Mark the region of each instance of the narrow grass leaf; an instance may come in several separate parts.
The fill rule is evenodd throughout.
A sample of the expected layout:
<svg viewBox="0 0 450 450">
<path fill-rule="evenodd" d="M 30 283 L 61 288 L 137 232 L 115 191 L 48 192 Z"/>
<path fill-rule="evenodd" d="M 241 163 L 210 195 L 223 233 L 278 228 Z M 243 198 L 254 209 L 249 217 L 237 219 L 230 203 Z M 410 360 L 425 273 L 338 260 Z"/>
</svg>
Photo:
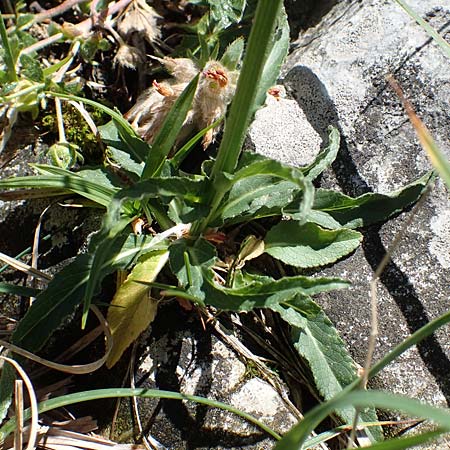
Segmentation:
<svg viewBox="0 0 450 450">
<path fill-rule="evenodd" d="M 39 404 L 39 412 L 41 413 L 66 406 L 99 399 L 132 397 L 147 398 L 162 398 L 182 401 L 186 400 L 225 410 L 237 415 L 255 425 L 277 440 L 281 437 L 269 427 L 251 415 L 232 406 L 221 402 L 203 397 L 156 389 L 152 389 L 142 388 L 138 389 L 122 388 L 112 388 L 108 389 L 103 389 L 87 391 L 76 393 L 54 398 L 44 401 Z M 10 420 L 0 428 L 0 438 L 3 439 L 15 430 L 17 425 L 15 419 Z M 25 421 L 30 418 L 30 410 L 28 409 L 23 413 Z"/>
<path fill-rule="evenodd" d="M 272 310 L 278 312 L 283 320 L 291 325 L 291 334 L 292 342 L 299 355 L 306 360 L 309 365 L 319 392 L 325 400 L 329 400 L 357 379 L 356 365 L 350 356 L 343 341 L 333 325 L 320 307 L 308 297 L 298 295 L 287 301 L 271 306 Z M 352 422 L 356 410 L 350 406 L 336 408 L 336 413 L 346 422 Z M 361 413 L 362 421 L 373 422 L 377 421 L 376 410 L 370 409 Z M 381 430 L 375 427 L 370 430 L 379 437 Z"/>
<path fill-rule="evenodd" d="M 386 441 L 378 443 L 366 447 L 364 448 L 375 450 L 398 450 L 409 449 L 429 442 L 435 440 L 447 432 L 441 429 L 436 431 L 424 432 L 413 436 L 396 438 L 390 439 Z"/>
<path fill-rule="evenodd" d="M 397 4 L 403 8 L 411 18 L 417 22 L 428 34 L 441 48 L 445 55 L 450 59 L 450 46 L 448 42 L 432 27 L 423 19 L 403 0 L 394 0 Z"/>
<path fill-rule="evenodd" d="M 171 165 L 176 169 L 178 169 L 182 162 L 194 147 L 195 144 L 210 130 L 216 127 L 223 121 L 224 117 L 221 117 L 210 125 L 199 132 L 194 136 L 176 152 L 176 153 L 170 160 Z"/>
<path fill-rule="evenodd" d="M 17 81 L 18 79 L 15 68 L 15 63 L 13 55 L 7 33 L 2 14 L 0 12 L 0 36 L 4 53 L 3 57 L 7 70 L 8 81 Z"/>
<path fill-rule="evenodd" d="M 157 308 L 157 301 L 153 299 L 149 296 L 150 286 L 140 283 L 136 283 L 136 280 L 149 283 L 155 280 L 159 273 L 166 263 L 168 259 L 169 252 L 165 250 L 161 251 L 148 253 L 142 256 L 129 275 L 117 291 L 108 310 L 107 319 L 110 326 L 113 339 L 113 347 L 106 363 L 108 368 L 113 367 L 121 357 L 123 353 L 138 337 L 149 325 L 153 321 L 156 316 Z"/>
<path fill-rule="evenodd" d="M 59 168 L 53 166 L 35 165 L 34 167 L 41 173 L 37 176 L 17 177 L 0 180 L 0 189 L 4 188 L 32 188 L 41 189 L 45 188 L 52 189 L 61 189 L 61 193 L 73 192 L 83 197 L 91 200 L 103 206 L 107 206 L 111 200 L 117 189 L 111 188 L 85 179 L 75 173 Z"/>
<path fill-rule="evenodd" d="M 343 228 L 336 230 L 326 230 L 313 223 L 309 223 L 301 224 L 296 221 L 291 220 L 289 221 L 283 221 L 269 230 L 264 240 L 266 253 L 286 264 L 301 268 L 309 268 L 327 265 L 333 263 L 354 251 L 359 245 L 362 239 L 361 233 L 353 230 Z"/>
<path fill-rule="evenodd" d="M 199 79 L 199 73 L 186 87 L 177 99 L 167 115 L 160 130 L 153 141 L 152 148 L 145 162 L 145 166 L 141 178 L 143 180 L 159 175 L 163 164 L 169 153 L 173 147 L 186 119 L 188 113 L 191 108 Z"/>
<path fill-rule="evenodd" d="M 304 444 L 310 434 L 315 428 L 320 423 L 329 415 L 338 408 L 350 406 L 363 408 L 368 407 L 374 407 L 407 413 L 409 415 L 431 420 L 447 432 L 450 432 L 450 414 L 447 409 L 434 407 L 409 398 L 391 393 L 372 391 L 355 391 L 338 396 L 316 407 L 305 415 L 303 420 L 297 425 L 292 428 L 275 446 L 275 450 L 292 450 L 304 448 Z"/>
</svg>

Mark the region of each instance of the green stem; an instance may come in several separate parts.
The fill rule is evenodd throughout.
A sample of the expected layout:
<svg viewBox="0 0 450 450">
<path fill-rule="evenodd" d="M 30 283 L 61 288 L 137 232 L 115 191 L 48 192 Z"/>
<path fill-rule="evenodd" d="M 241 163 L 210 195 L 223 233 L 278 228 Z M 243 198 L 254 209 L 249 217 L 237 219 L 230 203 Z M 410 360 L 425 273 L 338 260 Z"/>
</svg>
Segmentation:
<svg viewBox="0 0 450 450">
<path fill-rule="evenodd" d="M 207 218 L 201 221 L 194 223 L 191 232 L 192 236 L 198 236 L 207 227 L 210 220 L 214 215 L 222 200 L 225 192 L 220 183 L 220 176 L 223 172 L 232 173 L 237 165 L 241 149 L 253 111 L 253 107 L 266 59 L 275 24 L 282 4 L 282 0 L 259 0 L 255 15 L 255 20 L 250 35 L 241 73 L 238 82 L 236 91 L 225 126 L 224 134 L 219 149 L 217 159 L 212 170 L 213 187 L 210 204 L 213 205 Z"/>
<path fill-rule="evenodd" d="M 40 403 L 39 408 L 40 413 L 66 406 L 71 404 L 100 399 L 111 398 L 136 397 L 145 398 L 161 398 L 177 400 L 187 400 L 228 411 L 241 417 L 265 431 L 276 440 L 281 440 L 280 435 L 263 423 L 251 415 L 224 403 L 197 396 L 187 395 L 174 392 L 154 389 L 141 389 L 113 388 L 111 389 L 104 389 L 94 390 L 71 394 L 51 399 Z M 0 429 L 0 433 L 3 439 L 15 430 L 16 424 L 15 419 L 11 419 Z M 30 410 L 28 409 L 23 412 L 24 419 L 27 420 L 30 416 Z"/>
</svg>

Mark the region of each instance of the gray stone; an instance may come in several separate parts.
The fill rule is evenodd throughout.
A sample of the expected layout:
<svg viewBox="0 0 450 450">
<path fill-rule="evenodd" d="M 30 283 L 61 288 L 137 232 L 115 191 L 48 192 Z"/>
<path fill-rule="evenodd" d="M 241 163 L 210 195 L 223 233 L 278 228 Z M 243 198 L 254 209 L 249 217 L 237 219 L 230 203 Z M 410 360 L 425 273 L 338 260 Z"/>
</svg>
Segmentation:
<svg viewBox="0 0 450 450">
<path fill-rule="evenodd" d="M 290 95 L 299 104 L 295 117 L 289 113 L 296 107 L 288 99 L 273 103 L 259 113 L 252 127 L 251 138 L 256 151 L 273 157 L 279 146 L 279 127 L 268 127 L 270 114 L 276 122 L 285 117 L 285 139 L 279 159 L 302 166 L 326 143 L 326 128 L 331 124 L 340 128 L 343 140 L 336 163 L 320 179 L 321 187 L 337 188 L 352 196 L 371 191 L 386 192 L 397 189 L 431 169 L 425 153 L 421 147 L 397 97 L 384 78 L 391 72 L 400 83 L 442 150 L 450 156 L 450 89 L 449 62 L 440 49 L 429 37 L 394 1 L 339 2 L 317 26 L 300 35 L 284 69 L 282 81 Z M 450 263 L 450 212 L 447 189 L 439 180 L 426 202 L 419 211 L 379 283 L 380 332 L 375 359 L 379 358 L 411 333 L 448 310 Z M 409 215 L 405 213 L 387 223 L 365 229 L 363 245 L 354 255 L 320 273 L 341 276 L 353 282 L 351 290 L 322 295 L 319 300 L 345 339 L 354 358 L 361 365 L 365 360 L 369 330 L 369 283 L 385 252 Z M 376 386 L 443 406 L 450 405 L 450 341 L 447 326 L 392 364 L 377 378 Z M 408 4 L 444 35 L 449 28 L 450 8 L 435 0 L 409 0 Z"/>
<path fill-rule="evenodd" d="M 266 381 L 260 378 L 241 361 L 238 355 L 218 338 L 208 325 L 204 330 L 195 311 L 185 312 L 175 303 L 164 307 L 159 312 L 150 336 L 143 339 L 143 350 L 137 364 L 136 387 L 156 388 L 215 399 L 251 414 L 279 433 L 287 432 L 297 421 L 280 394 Z M 275 442 L 264 432 L 235 414 L 220 409 L 208 408 L 196 403 L 153 399 L 138 399 L 138 405 L 144 430 L 148 430 L 150 435 L 165 448 L 182 450 L 187 448 L 206 449 L 211 448 L 222 449 L 271 449 Z M 128 421 L 132 414 L 128 407 L 122 407 L 120 429 L 129 429 Z"/>
</svg>

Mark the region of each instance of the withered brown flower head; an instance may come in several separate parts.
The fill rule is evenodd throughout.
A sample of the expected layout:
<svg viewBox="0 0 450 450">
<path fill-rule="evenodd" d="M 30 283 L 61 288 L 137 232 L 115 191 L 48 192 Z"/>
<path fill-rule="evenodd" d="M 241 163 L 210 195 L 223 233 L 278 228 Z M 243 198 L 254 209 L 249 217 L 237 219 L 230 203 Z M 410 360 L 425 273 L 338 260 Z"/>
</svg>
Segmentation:
<svg viewBox="0 0 450 450">
<path fill-rule="evenodd" d="M 141 95 L 134 106 L 125 116 L 132 124 L 143 138 L 151 143 L 161 126 L 168 112 L 178 97 L 190 81 L 199 71 L 194 62 L 187 58 L 162 58 L 151 57 L 162 63 L 171 74 L 173 78 L 162 82 L 153 82 L 152 87 Z M 181 142 L 192 133 L 203 129 L 211 125 L 226 113 L 226 109 L 234 94 L 238 72 L 228 70 L 219 61 L 211 60 L 205 66 L 202 72 L 191 109 L 188 113 L 178 140 Z M 202 142 L 205 149 L 212 143 L 220 128 L 216 127 L 206 133 Z"/>
<path fill-rule="evenodd" d="M 123 36 L 127 37 L 133 33 L 136 33 L 142 36 L 150 43 L 151 43 L 160 38 L 161 34 L 156 21 L 161 18 L 152 7 L 147 4 L 145 0 L 133 0 L 119 19 L 117 29 Z"/>
</svg>

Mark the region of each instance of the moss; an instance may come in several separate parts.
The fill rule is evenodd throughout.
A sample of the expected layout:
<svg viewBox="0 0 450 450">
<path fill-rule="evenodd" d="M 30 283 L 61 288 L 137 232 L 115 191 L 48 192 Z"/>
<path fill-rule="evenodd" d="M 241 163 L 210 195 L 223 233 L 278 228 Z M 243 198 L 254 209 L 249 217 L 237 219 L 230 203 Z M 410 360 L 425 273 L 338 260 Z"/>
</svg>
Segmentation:
<svg viewBox="0 0 450 450">
<path fill-rule="evenodd" d="M 63 118 L 66 138 L 69 143 L 77 145 L 81 150 L 82 155 L 87 163 L 97 163 L 102 161 L 104 156 L 101 148 L 98 144 L 97 138 L 92 132 L 87 123 L 75 108 L 68 104 L 63 104 Z M 44 115 L 40 121 L 40 126 L 51 134 L 51 143 L 58 139 L 58 130 L 55 112 L 52 108 L 50 113 Z M 88 111 L 95 125 L 99 126 L 107 122 L 109 118 L 106 114 L 96 109 Z"/>
</svg>

